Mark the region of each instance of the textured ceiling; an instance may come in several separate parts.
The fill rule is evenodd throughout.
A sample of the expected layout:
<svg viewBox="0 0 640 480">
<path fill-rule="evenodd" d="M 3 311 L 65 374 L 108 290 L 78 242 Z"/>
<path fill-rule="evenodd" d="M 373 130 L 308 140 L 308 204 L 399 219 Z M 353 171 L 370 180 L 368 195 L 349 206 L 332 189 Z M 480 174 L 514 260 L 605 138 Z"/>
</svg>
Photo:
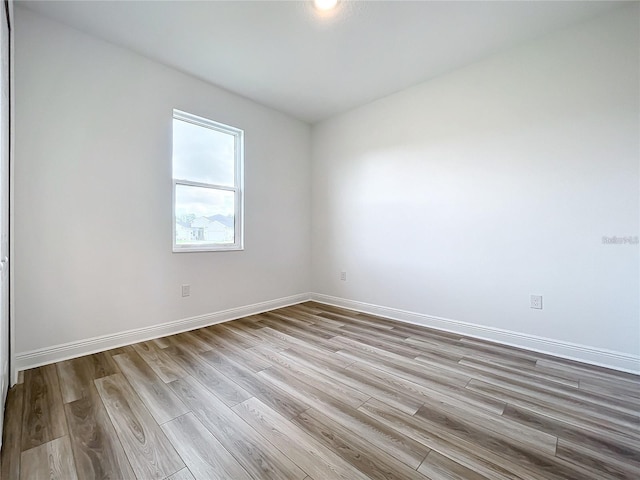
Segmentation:
<svg viewBox="0 0 640 480">
<path fill-rule="evenodd" d="M 331 14 L 319 14 L 309 1 L 197 1 L 17 1 L 18 4 L 79 29 L 308 122 L 315 122 L 411 86 L 546 33 L 587 19 L 619 6 L 625 2 L 572 1 L 450 2 L 366 1 L 352 2 L 343 0 Z"/>
</svg>

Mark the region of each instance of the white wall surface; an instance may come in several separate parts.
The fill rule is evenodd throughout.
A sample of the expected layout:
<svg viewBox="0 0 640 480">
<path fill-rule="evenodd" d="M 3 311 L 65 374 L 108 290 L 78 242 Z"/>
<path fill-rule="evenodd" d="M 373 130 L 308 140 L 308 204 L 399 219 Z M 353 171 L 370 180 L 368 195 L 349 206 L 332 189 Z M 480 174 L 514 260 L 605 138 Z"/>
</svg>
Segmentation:
<svg viewBox="0 0 640 480">
<path fill-rule="evenodd" d="M 14 229 L 16 354 L 101 335 L 135 329 L 308 292 L 310 285 L 309 155 L 310 129 L 306 124 L 18 7 L 16 11 L 15 88 L 16 98 L 15 225 Z M 245 251 L 172 254 L 172 227 L 171 132 L 173 107 L 245 130 Z M 191 284 L 191 297 L 182 298 L 180 285 Z"/>
<path fill-rule="evenodd" d="M 633 355 L 640 354 L 639 279 L 639 245 L 602 245 L 602 236 L 639 235 L 639 70 L 639 17 L 637 4 L 582 25 L 540 39 L 316 125 L 312 131 L 312 236 L 313 290 L 321 294 L 537 336 Z M 544 310 L 529 309 L 529 294 L 544 295 Z M 347 282 L 340 281 L 340 270 L 347 271 Z"/>
<path fill-rule="evenodd" d="M 637 245 L 601 245 L 602 236 L 638 235 L 640 218 L 639 59 L 638 6 L 634 6 L 487 59 L 317 125 L 311 129 L 301 122 L 20 8 L 16 9 L 15 93 L 16 97 L 13 242 L 16 354 L 41 349 L 313 291 L 330 296 L 629 354 L 640 354 L 640 253 Z M 171 114 L 174 107 L 246 130 L 245 199 L 245 251 L 171 254 Z M 529 294 L 544 294 L 543 311 L 528 308 Z M 192 297 L 180 298 L 180 284 L 191 283 Z M 340 281 L 340 270 L 347 271 L 347 282 Z"/>
</svg>

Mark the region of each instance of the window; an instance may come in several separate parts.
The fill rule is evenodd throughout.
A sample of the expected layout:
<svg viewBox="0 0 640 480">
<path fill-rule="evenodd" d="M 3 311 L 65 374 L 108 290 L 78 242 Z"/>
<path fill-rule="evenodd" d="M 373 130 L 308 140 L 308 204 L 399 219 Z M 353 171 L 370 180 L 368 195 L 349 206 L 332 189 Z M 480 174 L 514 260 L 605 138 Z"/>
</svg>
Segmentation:
<svg viewBox="0 0 640 480">
<path fill-rule="evenodd" d="M 173 252 L 236 250 L 243 249 L 242 215 L 243 209 L 242 175 L 243 169 L 243 131 L 238 129 L 174 109 L 173 116 L 173 247 Z"/>
</svg>

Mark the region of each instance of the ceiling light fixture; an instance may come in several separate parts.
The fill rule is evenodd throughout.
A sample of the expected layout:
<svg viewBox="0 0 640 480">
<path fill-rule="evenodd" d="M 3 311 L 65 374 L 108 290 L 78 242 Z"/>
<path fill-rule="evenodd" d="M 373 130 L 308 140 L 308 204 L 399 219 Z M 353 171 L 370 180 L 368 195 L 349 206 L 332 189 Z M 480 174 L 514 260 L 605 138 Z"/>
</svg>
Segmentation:
<svg viewBox="0 0 640 480">
<path fill-rule="evenodd" d="M 326 11 L 331 10 L 337 6 L 338 0 L 313 0 L 314 5 L 316 9 L 323 11 Z"/>
</svg>

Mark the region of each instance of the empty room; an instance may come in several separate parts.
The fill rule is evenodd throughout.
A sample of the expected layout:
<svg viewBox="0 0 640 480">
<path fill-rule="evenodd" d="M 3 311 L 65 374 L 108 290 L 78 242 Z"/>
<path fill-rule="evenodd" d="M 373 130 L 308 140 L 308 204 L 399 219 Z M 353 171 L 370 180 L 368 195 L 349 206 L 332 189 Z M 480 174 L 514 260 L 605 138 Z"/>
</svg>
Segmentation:
<svg viewBox="0 0 640 480">
<path fill-rule="evenodd" d="M 1 480 L 78 479 L 145 480 L 273 479 L 594 480 L 640 479 L 640 1 L 269 1 L 57 1 L 6 0 L 2 2 L 0 154 L 0 306 Z"/>
</svg>

